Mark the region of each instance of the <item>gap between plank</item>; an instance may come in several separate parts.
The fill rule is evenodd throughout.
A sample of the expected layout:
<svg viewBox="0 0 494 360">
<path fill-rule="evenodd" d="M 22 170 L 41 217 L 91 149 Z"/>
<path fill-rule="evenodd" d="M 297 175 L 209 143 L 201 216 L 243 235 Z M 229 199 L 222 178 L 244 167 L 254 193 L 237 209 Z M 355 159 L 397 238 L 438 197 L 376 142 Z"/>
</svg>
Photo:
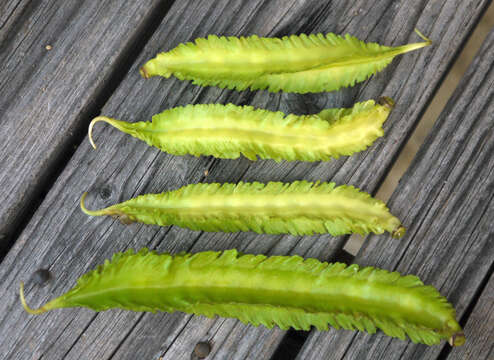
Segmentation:
<svg viewBox="0 0 494 360">
<path fill-rule="evenodd" d="M 162 0 L 151 9 L 128 42 L 117 57 L 113 68 L 109 73 L 108 79 L 96 90 L 93 96 L 93 100 L 81 116 L 81 120 L 73 132 L 61 146 L 59 154 L 55 159 L 52 166 L 48 167 L 39 182 L 35 191 L 26 200 L 26 205 L 6 232 L 8 235 L 0 243 L 0 264 L 8 252 L 27 225 L 58 178 L 86 136 L 88 126 L 92 118 L 98 115 L 103 107 L 123 80 L 130 69 L 168 12 L 175 0 Z"/>
<path fill-rule="evenodd" d="M 470 35 L 464 47 L 448 72 L 444 80 L 430 103 L 421 119 L 395 161 L 390 170 L 379 187 L 375 197 L 385 202 L 387 202 L 397 187 L 400 180 L 410 165 L 420 147 L 431 130 L 436 120 L 439 116 L 472 62 L 491 28 L 494 27 L 494 3 L 491 3 Z M 344 247 L 345 250 L 355 256 L 360 249 L 365 239 L 363 236 L 355 234 L 351 236 Z"/>
</svg>

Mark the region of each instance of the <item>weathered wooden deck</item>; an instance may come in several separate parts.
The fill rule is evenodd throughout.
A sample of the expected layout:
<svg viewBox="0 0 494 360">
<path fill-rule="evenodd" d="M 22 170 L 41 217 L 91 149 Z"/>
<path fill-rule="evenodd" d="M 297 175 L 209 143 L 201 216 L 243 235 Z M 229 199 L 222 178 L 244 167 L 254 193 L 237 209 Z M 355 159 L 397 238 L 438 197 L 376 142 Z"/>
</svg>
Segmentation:
<svg viewBox="0 0 494 360">
<path fill-rule="evenodd" d="M 318 180 L 348 183 L 375 194 L 490 1 L 484 0 L 409 1 L 405 0 L 353 1 L 191 1 L 169 1 L 13 0 L 0 3 L 0 246 L 3 258 L 0 267 L 0 359 L 189 359 L 197 342 L 209 341 L 213 348 L 207 359 L 492 359 L 494 355 L 494 34 L 493 29 L 388 203 L 409 230 L 401 241 L 385 236 L 370 236 L 353 262 L 416 274 L 435 287 L 453 303 L 468 339 L 464 347 L 452 349 L 446 344 L 428 347 L 383 336 L 346 331 L 306 332 L 271 330 L 244 325 L 233 319 L 210 319 L 182 314 L 142 314 L 115 310 L 99 313 L 83 309 L 61 310 L 35 317 L 24 313 L 18 299 L 18 283 L 24 279 L 29 303 L 36 306 L 72 287 L 78 277 L 118 251 L 145 246 L 171 252 L 237 248 L 246 253 L 293 254 L 333 261 L 349 259 L 341 250 L 348 238 L 324 236 L 303 237 L 195 232 L 174 227 L 164 228 L 134 224 L 127 227 L 109 218 L 89 218 L 80 211 L 78 203 L 82 193 L 89 190 L 88 205 L 97 209 L 147 192 L 158 192 L 201 181 L 209 182 Z M 386 135 L 365 152 L 330 162 L 313 163 L 236 160 L 169 156 L 108 126 L 97 126 L 95 137 L 99 150 L 92 150 L 85 133 L 92 117 L 100 113 L 130 121 L 145 120 L 164 109 L 190 103 L 231 102 L 297 113 L 317 112 L 326 107 L 343 106 L 383 95 L 392 96 L 397 104 L 385 126 Z M 207 34 L 280 36 L 295 33 L 332 32 L 353 34 L 365 40 L 395 45 L 418 41 L 412 30 L 417 27 L 434 41 L 434 46 L 396 58 L 388 68 L 364 84 L 338 92 L 310 95 L 226 91 L 215 88 L 201 88 L 173 79 L 141 79 L 137 68 L 158 52 Z M 29 280 L 38 268 L 48 268 L 55 277 L 47 286 L 39 287 Z"/>
</svg>

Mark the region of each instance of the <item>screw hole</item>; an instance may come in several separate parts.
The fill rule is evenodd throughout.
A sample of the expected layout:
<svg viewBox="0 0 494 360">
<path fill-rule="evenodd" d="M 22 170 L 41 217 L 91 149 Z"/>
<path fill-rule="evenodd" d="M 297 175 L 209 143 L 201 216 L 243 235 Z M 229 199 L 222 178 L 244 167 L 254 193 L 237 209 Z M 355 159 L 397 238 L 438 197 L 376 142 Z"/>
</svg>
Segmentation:
<svg viewBox="0 0 494 360">
<path fill-rule="evenodd" d="M 106 200 L 110 198 L 112 194 L 112 189 L 110 187 L 106 186 L 104 187 L 102 187 L 99 191 L 99 196 L 102 198 L 100 199 Z"/>
<path fill-rule="evenodd" d="M 203 342 L 205 341 L 201 342 L 198 342 L 195 347 L 194 350 L 194 355 L 199 359 L 203 359 L 207 357 L 210 354 L 211 350 L 211 344 L 208 342 Z"/>
<path fill-rule="evenodd" d="M 53 277 L 50 271 L 46 269 L 39 269 L 34 272 L 32 276 L 32 280 L 34 284 L 39 286 L 42 287 L 46 286 L 52 278 Z"/>
</svg>

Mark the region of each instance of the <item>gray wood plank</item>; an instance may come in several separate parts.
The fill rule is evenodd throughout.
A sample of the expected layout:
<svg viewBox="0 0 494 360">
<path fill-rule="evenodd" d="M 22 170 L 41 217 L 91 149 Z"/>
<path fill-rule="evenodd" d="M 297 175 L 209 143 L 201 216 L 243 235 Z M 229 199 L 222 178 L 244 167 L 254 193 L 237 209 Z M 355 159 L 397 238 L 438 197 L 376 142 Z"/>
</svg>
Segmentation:
<svg viewBox="0 0 494 360">
<path fill-rule="evenodd" d="M 85 310 L 59 310 L 36 318 L 23 313 L 17 298 L 18 282 L 29 278 L 39 267 L 50 268 L 56 279 L 48 286 L 40 288 L 30 283 L 26 289 L 29 303 L 36 306 L 70 288 L 81 274 L 93 268 L 116 251 L 147 246 L 166 251 L 179 251 L 236 248 L 252 253 L 288 254 L 293 253 L 331 260 L 344 241 L 327 236 L 311 237 L 259 236 L 250 233 L 234 234 L 204 234 L 174 227 L 164 228 L 135 224 L 124 226 L 109 218 L 87 218 L 77 207 L 81 193 L 90 189 L 88 208 L 100 208 L 142 193 L 163 191 L 204 179 L 208 181 L 330 180 L 357 185 L 366 190 L 374 191 L 412 130 L 468 33 L 484 9 L 486 1 L 475 7 L 458 0 L 451 0 L 442 6 L 428 3 L 421 8 L 406 2 L 382 1 L 376 3 L 322 4 L 315 0 L 311 2 L 268 2 L 258 1 L 178 2 L 171 8 L 157 32 L 124 80 L 103 109 L 103 113 L 130 121 L 149 119 L 151 115 L 172 106 L 198 102 L 232 102 L 298 113 L 315 112 L 327 106 L 349 106 L 355 101 L 386 95 L 394 97 L 398 103 L 386 125 L 387 137 L 379 141 L 367 152 L 328 163 L 298 163 L 238 160 L 214 160 L 210 158 L 173 157 L 158 151 L 109 127 L 102 126 L 95 128 L 95 138 L 100 148 L 95 152 L 85 140 L 74 155 L 0 267 L 0 291 L 6 295 L 0 306 L 0 331 L 8 329 L 12 336 L 0 339 L 0 346 L 8 350 L 0 355 L 9 358 L 128 358 L 189 357 L 195 342 L 206 339 L 214 342 L 214 357 L 270 357 L 282 335 L 280 330 L 270 331 L 240 325 L 234 320 L 212 320 L 180 314 L 141 314 L 114 310 L 98 314 Z M 279 35 L 295 32 L 329 31 L 354 33 L 364 39 L 395 45 L 417 40 L 412 30 L 416 26 L 437 41 L 434 47 L 396 59 L 389 68 L 364 85 L 336 93 L 301 96 L 293 95 L 226 91 L 214 88 L 200 88 L 174 80 L 151 79 L 146 81 L 139 78 L 138 66 L 159 51 L 209 33 Z"/>
<path fill-rule="evenodd" d="M 130 2 L 119 0 L 91 1 L 72 0 L 66 1 L 4 1 L 0 6 L 0 128 L 0 187 L 2 191 L 0 195 L 0 252 L 9 246 L 23 221 L 50 185 L 60 164 L 67 161 L 67 154 L 73 152 L 70 148 L 88 120 L 89 114 L 98 110 L 101 97 L 112 85 L 108 82 L 118 80 L 118 71 L 126 71 L 119 66 L 133 56 L 132 51 L 150 21 L 156 17 L 158 12 L 166 8 L 161 0 L 146 0 Z"/>
<path fill-rule="evenodd" d="M 13 26 L 19 18 L 21 13 L 26 11 L 28 7 L 29 1 L 27 0 L 14 0 L 12 1 L 7 1 L 0 3 L 0 45 L 4 42 L 6 37 L 12 32 L 12 28 Z M 13 37 L 16 34 L 12 34 Z"/>
<path fill-rule="evenodd" d="M 464 328 L 464 332 L 468 337 L 469 341 L 464 346 L 453 349 L 447 358 L 449 360 L 460 360 L 467 359 L 488 360 L 494 358 L 494 276 L 491 276 L 477 303 L 468 319 Z"/>
<path fill-rule="evenodd" d="M 456 307 L 459 320 L 473 300 L 479 286 L 492 269 L 494 258 L 494 224 L 492 220 L 494 216 L 494 124 L 491 117 L 494 112 L 494 29 L 489 35 L 440 117 L 392 196 L 389 205 L 408 226 L 408 234 L 400 241 L 383 241 L 374 236 L 369 237 L 355 259 L 356 263 L 398 271 L 404 274 L 416 274 L 427 284 L 433 285 Z M 299 359 L 317 359 L 326 356 L 336 359 L 363 359 L 372 358 L 401 359 L 435 359 L 446 345 L 428 347 L 387 337 L 382 334 L 374 335 L 345 331 L 331 331 L 327 333 L 313 332 L 300 353 Z M 467 331 L 467 343 L 471 340 Z"/>
</svg>

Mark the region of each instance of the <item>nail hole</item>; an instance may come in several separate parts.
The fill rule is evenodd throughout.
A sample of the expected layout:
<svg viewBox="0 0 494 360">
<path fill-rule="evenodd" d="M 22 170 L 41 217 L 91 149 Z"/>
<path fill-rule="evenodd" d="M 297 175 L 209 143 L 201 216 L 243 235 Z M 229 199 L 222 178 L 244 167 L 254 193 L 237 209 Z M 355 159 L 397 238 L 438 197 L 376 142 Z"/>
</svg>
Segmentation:
<svg viewBox="0 0 494 360">
<path fill-rule="evenodd" d="M 110 198 L 112 193 L 112 189 L 110 187 L 106 186 L 104 187 L 102 187 L 99 191 L 99 196 L 104 200 L 106 200 Z"/>
<path fill-rule="evenodd" d="M 46 269 L 38 269 L 33 273 L 32 278 L 33 283 L 37 285 L 42 287 L 48 284 L 52 277 L 52 275 L 50 271 Z"/>
<path fill-rule="evenodd" d="M 198 342 L 195 347 L 194 350 L 194 354 L 198 357 L 196 358 L 202 359 L 206 358 L 210 353 L 211 351 L 211 346 L 209 342 Z"/>
</svg>

